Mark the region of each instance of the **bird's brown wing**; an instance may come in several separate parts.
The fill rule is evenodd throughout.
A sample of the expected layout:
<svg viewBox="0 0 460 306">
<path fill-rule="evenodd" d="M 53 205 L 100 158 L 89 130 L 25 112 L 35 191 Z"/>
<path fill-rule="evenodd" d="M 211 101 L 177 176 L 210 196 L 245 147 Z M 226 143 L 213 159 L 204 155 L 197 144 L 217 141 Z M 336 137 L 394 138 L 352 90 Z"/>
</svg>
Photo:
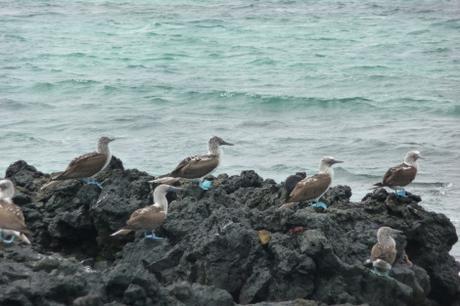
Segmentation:
<svg viewBox="0 0 460 306">
<path fill-rule="evenodd" d="M 193 179 L 202 177 L 208 174 L 218 166 L 219 162 L 218 156 L 214 155 L 197 155 L 195 156 L 188 157 L 181 161 L 177 167 L 171 172 L 171 176 Z"/>
<path fill-rule="evenodd" d="M 371 261 L 374 261 L 378 259 L 384 260 L 386 262 L 392 265 L 395 261 L 397 252 L 395 248 L 383 248 L 380 244 L 376 243 L 373 247 L 371 251 Z"/>
<path fill-rule="evenodd" d="M 398 186 L 402 187 L 407 185 L 413 181 L 417 172 L 417 167 L 409 166 L 403 163 L 397 166 L 390 168 L 385 174 L 382 182 L 384 186 L 388 186 L 390 187 L 394 186 Z"/>
<path fill-rule="evenodd" d="M 298 182 L 290 194 L 288 202 L 294 202 L 310 200 L 318 198 L 320 196 L 327 190 L 331 183 L 331 177 L 326 174 L 321 173 L 310 177 L 308 177 Z"/>
<path fill-rule="evenodd" d="M 93 152 L 78 157 L 72 160 L 65 171 L 53 179 L 58 180 L 69 179 L 86 178 L 91 177 L 102 169 L 106 162 L 107 156 L 104 154 Z"/>
<path fill-rule="evenodd" d="M 149 206 L 135 210 L 130 216 L 130 217 L 128 221 L 129 223 L 129 220 L 134 219 L 141 215 L 150 211 L 157 212 L 161 211 L 161 207 L 151 205 Z"/>
<path fill-rule="evenodd" d="M 158 207 L 152 205 L 147 207 L 137 210 L 132 214 L 127 222 L 127 226 L 123 228 L 135 230 L 146 229 L 154 229 L 161 225 L 164 221 L 166 217 L 165 213 Z"/>
<path fill-rule="evenodd" d="M 29 230 L 27 228 L 22 211 L 17 205 L 3 201 L 0 201 L 0 228 L 3 229 L 14 230 L 25 233 L 29 233 Z"/>
</svg>

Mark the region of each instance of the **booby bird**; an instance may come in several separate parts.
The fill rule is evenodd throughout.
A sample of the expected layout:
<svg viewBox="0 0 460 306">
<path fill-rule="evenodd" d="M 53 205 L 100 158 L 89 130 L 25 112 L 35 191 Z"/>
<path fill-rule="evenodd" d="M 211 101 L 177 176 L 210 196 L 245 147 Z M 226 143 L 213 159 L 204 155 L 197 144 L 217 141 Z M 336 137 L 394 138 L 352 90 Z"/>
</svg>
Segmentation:
<svg viewBox="0 0 460 306">
<path fill-rule="evenodd" d="M 102 189 L 102 185 L 93 178 L 97 174 L 105 169 L 110 163 L 112 155 L 109 149 L 109 143 L 116 139 L 113 138 L 102 137 L 98 140 L 97 151 L 82 155 L 72 160 L 65 171 L 52 178 L 53 181 L 57 180 L 78 179 L 82 180 L 84 183 L 97 185 L 98 187 Z"/>
<path fill-rule="evenodd" d="M 208 152 L 207 154 L 191 156 L 186 158 L 182 160 L 172 172 L 163 177 L 177 177 L 189 179 L 197 179 L 201 178 L 205 176 L 214 170 L 218 166 L 220 161 L 221 151 L 220 146 L 225 145 L 232 146 L 234 145 L 225 141 L 221 137 L 214 136 L 208 142 Z M 207 190 L 212 187 L 212 181 L 202 180 L 199 185 L 202 189 Z"/>
<path fill-rule="evenodd" d="M 399 231 L 390 227 L 385 226 L 378 228 L 377 235 L 377 243 L 372 247 L 370 261 L 376 273 L 387 276 L 391 269 L 394 262 L 397 254 L 396 243 L 392 236 L 392 235 L 403 232 Z"/>
<path fill-rule="evenodd" d="M 417 173 L 418 165 L 417 160 L 422 158 L 419 151 L 410 151 L 406 153 L 403 163 L 388 169 L 384 176 L 382 182 L 376 183 L 373 188 L 382 187 L 389 187 L 395 190 L 395 195 L 402 197 L 406 197 L 406 192 L 403 187 L 411 183 L 414 179 Z"/>
<path fill-rule="evenodd" d="M 322 195 L 327 192 L 327 191 L 331 185 L 334 174 L 334 172 L 331 166 L 337 163 L 341 163 L 344 161 L 337 160 L 333 157 L 329 156 L 326 156 L 321 159 L 320 163 L 319 172 L 313 176 L 307 177 L 296 184 L 293 190 L 289 195 L 288 202 L 294 202 L 314 200 L 312 207 L 325 209 L 327 208 L 326 204 L 322 202 L 318 202 Z"/>
<path fill-rule="evenodd" d="M 12 199 L 15 193 L 15 188 L 13 183 L 9 179 L 0 180 L 0 241 L 6 244 L 10 244 L 14 242 L 16 236 L 17 237 L 29 245 L 31 243 L 25 234 L 30 234 L 30 232 L 25 224 L 25 220 L 21 208 L 13 203 Z"/>
<path fill-rule="evenodd" d="M 166 196 L 167 192 L 171 191 L 176 192 L 183 189 L 171 186 L 170 185 L 162 184 L 155 188 L 153 192 L 154 204 L 151 205 L 144 208 L 138 209 L 132 213 L 125 226 L 111 235 L 111 236 L 124 235 L 137 230 L 145 230 L 145 238 L 148 239 L 154 240 L 163 239 L 155 236 L 154 230 L 163 224 L 167 216 L 168 210 L 168 202 Z M 147 233 L 151 230 L 151 234 Z"/>
</svg>

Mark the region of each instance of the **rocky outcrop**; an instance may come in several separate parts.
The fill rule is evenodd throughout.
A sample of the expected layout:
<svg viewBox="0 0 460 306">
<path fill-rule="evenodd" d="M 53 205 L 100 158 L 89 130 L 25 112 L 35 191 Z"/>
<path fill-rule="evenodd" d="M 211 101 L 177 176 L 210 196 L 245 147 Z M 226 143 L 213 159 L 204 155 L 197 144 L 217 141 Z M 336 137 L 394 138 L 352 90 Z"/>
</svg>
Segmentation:
<svg viewBox="0 0 460 306">
<path fill-rule="evenodd" d="M 8 168 L 6 176 L 14 181 L 18 189 L 15 202 L 22 207 L 29 227 L 33 233 L 32 246 L 21 245 L 5 246 L 0 251 L 0 305 L 234 305 L 239 304 L 280 305 L 459 305 L 460 289 L 459 268 L 448 252 L 457 239 L 454 226 L 444 215 L 426 211 L 419 203 L 421 199 L 413 194 L 402 200 L 380 189 L 370 193 L 360 202 L 350 202 L 351 190 L 348 186 L 335 186 L 324 197 L 330 208 L 324 212 L 315 211 L 305 203 L 299 203 L 296 207 L 279 209 L 285 197 L 282 185 L 268 179 L 264 180 L 253 171 L 244 171 L 238 176 L 219 175 L 214 181 L 216 187 L 205 192 L 186 182 L 183 190 L 171 203 L 167 220 L 157 233 L 165 239 L 158 241 L 144 240 L 141 232 L 116 239 L 108 236 L 123 225 L 132 211 L 151 203 L 149 180 L 153 177 L 138 170 L 124 170 L 120 161 L 114 158 L 109 169 L 100 175 L 99 180 L 103 182 L 104 189 L 70 180 L 49 184 L 50 176 L 19 160 Z M 389 277 L 377 275 L 363 265 L 376 239 L 376 229 L 384 224 L 405 232 L 397 238 L 398 257 Z"/>
</svg>

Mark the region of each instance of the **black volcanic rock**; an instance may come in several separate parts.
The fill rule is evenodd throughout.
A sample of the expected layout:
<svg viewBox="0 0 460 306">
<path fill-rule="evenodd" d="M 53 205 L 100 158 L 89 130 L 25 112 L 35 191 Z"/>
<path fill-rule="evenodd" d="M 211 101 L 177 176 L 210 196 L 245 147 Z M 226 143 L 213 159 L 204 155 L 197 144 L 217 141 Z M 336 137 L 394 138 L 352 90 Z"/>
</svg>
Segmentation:
<svg viewBox="0 0 460 306">
<path fill-rule="evenodd" d="M 141 232 L 116 239 L 108 236 L 123 225 L 134 210 L 152 203 L 149 182 L 153 176 L 137 170 L 125 170 L 120 160 L 113 158 L 109 169 L 98 175 L 104 189 L 71 180 L 48 184 L 50 177 L 20 160 L 8 168 L 7 174 L 18 186 L 15 202 L 22 207 L 29 227 L 33 233 L 31 246 L 17 244 L 0 249 L 0 305 L 76 305 L 80 306 L 119 305 L 224 305 L 249 304 L 273 306 L 304 305 L 459 305 L 460 295 L 459 267 L 448 252 L 457 239 L 455 228 L 444 215 L 426 211 L 419 203 L 421 199 L 415 195 L 400 199 L 380 188 L 370 193 L 360 202 L 350 202 L 351 190 L 348 186 L 337 186 L 330 189 L 322 199 L 330 205 L 326 212 L 317 212 L 306 203 L 300 203 L 297 207 L 280 209 L 285 197 L 283 185 L 268 179 L 264 181 L 255 171 L 243 171 L 241 175 L 213 177 L 215 188 L 204 192 L 191 183 L 184 183 L 183 189 L 170 204 L 167 220 L 156 233 L 165 239 L 157 241 L 144 240 Z M 376 241 L 376 230 L 383 225 L 394 227 L 405 232 L 397 237 L 398 257 L 389 277 L 376 275 L 363 265 Z M 269 242 L 261 243 L 258 230 L 268 230 Z"/>
<path fill-rule="evenodd" d="M 297 172 L 296 174 L 288 176 L 285 181 L 284 183 L 285 191 L 285 199 L 287 200 L 290 194 L 297 184 L 297 183 L 306 178 L 306 172 Z"/>
</svg>

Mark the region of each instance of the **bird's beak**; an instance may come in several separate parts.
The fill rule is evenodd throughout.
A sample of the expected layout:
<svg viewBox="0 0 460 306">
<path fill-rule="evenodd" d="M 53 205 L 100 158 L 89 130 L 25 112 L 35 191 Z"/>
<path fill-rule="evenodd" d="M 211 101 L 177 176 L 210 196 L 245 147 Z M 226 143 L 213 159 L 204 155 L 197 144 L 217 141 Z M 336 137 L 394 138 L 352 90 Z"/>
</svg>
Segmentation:
<svg viewBox="0 0 460 306">
<path fill-rule="evenodd" d="M 110 143 L 111 142 L 117 139 L 118 138 L 109 138 Z"/>
<path fill-rule="evenodd" d="M 333 164 L 339 163 L 343 163 L 343 161 L 339 160 L 334 160 Z"/>
<path fill-rule="evenodd" d="M 183 188 L 176 187 L 172 186 L 171 185 L 168 189 L 168 191 L 177 192 L 183 190 Z"/>
<path fill-rule="evenodd" d="M 425 160 L 426 158 L 420 155 L 418 155 L 418 159 L 422 159 Z"/>
<path fill-rule="evenodd" d="M 234 144 L 224 141 L 222 141 L 220 145 L 222 145 L 233 146 Z"/>
<path fill-rule="evenodd" d="M 400 234 L 404 232 L 399 230 L 393 229 L 392 232 L 396 234 Z"/>
</svg>

